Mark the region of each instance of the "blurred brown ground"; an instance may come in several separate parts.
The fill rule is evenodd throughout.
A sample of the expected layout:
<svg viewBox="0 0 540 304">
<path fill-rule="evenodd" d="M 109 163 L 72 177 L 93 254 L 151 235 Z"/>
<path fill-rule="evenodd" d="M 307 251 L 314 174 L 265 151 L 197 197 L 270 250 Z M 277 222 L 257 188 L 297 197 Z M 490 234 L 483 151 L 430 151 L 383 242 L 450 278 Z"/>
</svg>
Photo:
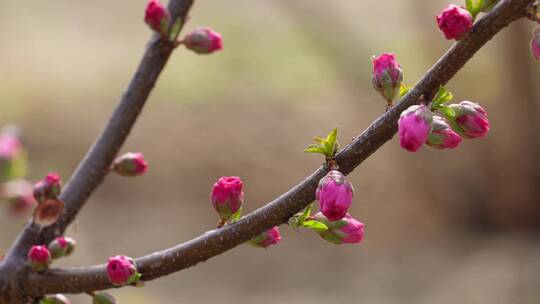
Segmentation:
<svg viewBox="0 0 540 304">
<path fill-rule="evenodd" d="M 80 242 L 75 256 L 59 263 L 59 267 L 103 263 L 108 256 L 120 253 L 137 257 L 185 241 L 213 227 L 217 218 L 209 203 L 210 186 L 221 175 L 240 175 L 246 183 L 246 211 L 256 209 L 293 186 L 320 165 L 321 158 L 301 153 L 313 135 L 322 135 L 337 124 L 343 145 L 365 128 L 384 110 L 384 103 L 370 87 L 370 55 L 393 50 L 405 69 L 406 81 L 412 85 L 450 45 L 435 28 L 434 17 L 447 1 L 384 1 L 284 1 L 196 1 L 187 30 L 206 24 L 222 32 L 226 50 L 211 56 L 197 56 L 183 50 L 177 51 L 168 65 L 123 151 L 143 151 L 152 167 L 146 177 L 131 179 L 110 176 L 94 195 L 68 233 Z M 265 251 L 242 246 L 196 267 L 147 284 L 143 289 L 126 288 L 113 292 L 121 303 L 323 303 L 333 302 L 372 303 L 538 303 L 540 299 L 540 243 L 538 237 L 540 222 L 540 140 L 538 124 L 539 66 L 528 55 L 529 24 L 521 22 L 508 28 L 486 47 L 448 85 L 458 101 L 466 99 L 482 103 L 489 112 L 493 130 L 486 139 L 465 142 L 456 151 L 438 151 L 426 148 L 415 154 L 404 152 L 393 139 L 349 176 L 357 189 L 352 213 L 367 225 L 367 237 L 360 246 L 332 246 L 309 232 L 298 233 L 282 226 L 283 242 Z M 0 13 L 0 123 L 16 123 L 23 129 L 31 160 L 31 180 L 37 180 L 50 170 L 57 170 L 67 179 L 105 122 L 136 67 L 150 33 L 141 20 L 145 1 L 1 1 Z M 1 248 L 7 249 L 24 222 L 2 215 Z M 73 296 L 73 303 L 90 303 L 86 296 Z"/>
</svg>

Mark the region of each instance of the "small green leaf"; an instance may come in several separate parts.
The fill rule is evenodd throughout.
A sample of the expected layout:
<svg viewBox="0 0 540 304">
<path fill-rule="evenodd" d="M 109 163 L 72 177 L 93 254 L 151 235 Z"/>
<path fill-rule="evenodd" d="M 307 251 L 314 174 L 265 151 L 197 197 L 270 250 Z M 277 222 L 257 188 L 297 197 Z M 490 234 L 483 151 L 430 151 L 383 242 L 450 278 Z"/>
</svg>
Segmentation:
<svg viewBox="0 0 540 304">
<path fill-rule="evenodd" d="M 409 92 L 411 88 L 407 86 L 403 83 L 402 83 L 400 87 L 400 91 L 399 92 L 400 98 L 404 96 Z"/>
<path fill-rule="evenodd" d="M 303 228 L 304 227 L 310 229 L 317 232 L 320 232 L 328 230 L 328 228 L 325 224 L 318 221 L 313 220 L 309 220 L 302 223 Z"/>
<path fill-rule="evenodd" d="M 333 157 L 337 152 L 339 148 L 339 144 L 337 141 L 337 128 L 334 128 L 330 134 L 326 138 L 316 137 L 312 138 L 318 143 L 316 144 L 312 144 L 305 149 L 304 152 L 313 153 L 319 153 L 324 155 L 327 157 Z"/>
<path fill-rule="evenodd" d="M 484 5 L 484 0 L 466 0 L 466 9 L 470 12 L 474 19 L 476 17 L 483 7 Z"/>
<path fill-rule="evenodd" d="M 303 212 L 298 219 L 298 222 L 300 225 L 304 223 L 309 216 L 311 215 L 311 211 L 313 206 L 313 203 L 311 203 L 305 208 Z"/>
<path fill-rule="evenodd" d="M 454 119 L 456 114 L 454 110 L 451 108 L 447 106 L 443 105 L 440 105 L 434 109 L 437 110 L 444 114 L 445 117 L 450 120 Z"/>
<path fill-rule="evenodd" d="M 230 222 L 233 223 L 237 221 L 241 218 L 242 212 L 242 208 L 241 208 L 233 214 L 230 219 Z"/>
<path fill-rule="evenodd" d="M 337 151 L 338 147 L 337 138 L 337 128 L 334 128 L 330 134 L 328 135 L 324 144 L 324 147 L 326 151 L 326 157 L 330 157 L 334 156 Z"/>
<path fill-rule="evenodd" d="M 321 144 L 325 142 L 327 140 L 324 138 L 319 137 L 315 136 L 313 137 L 314 141 L 315 141 Z"/>
<path fill-rule="evenodd" d="M 325 154 L 326 150 L 322 147 L 318 145 L 310 145 L 309 147 L 304 150 L 304 152 L 311 153 L 316 153 Z"/>
<path fill-rule="evenodd" d="M 435 97 L 434 96 L 432 107 L 436 108 L 437 107 L 440 105 L 450 101 L 453 99 L 453 94 L 444 87 L 445 86 L 440 86 L 438 91 Z"/>
</svg>

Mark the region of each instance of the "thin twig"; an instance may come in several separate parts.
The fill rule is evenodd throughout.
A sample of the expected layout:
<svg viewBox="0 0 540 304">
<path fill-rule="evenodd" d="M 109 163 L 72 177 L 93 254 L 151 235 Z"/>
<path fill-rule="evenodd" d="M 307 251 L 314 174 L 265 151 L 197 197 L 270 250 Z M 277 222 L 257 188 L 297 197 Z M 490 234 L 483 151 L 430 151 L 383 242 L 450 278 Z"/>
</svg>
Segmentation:
<svg viewBox="0 0 540 304">
<path fill-rule="evenodd" d="M 386 142 L 392 138 L 397 129 L 397 121 L 401 112 L 410 106 L 418 103 L 420 95 L 433 96 L 440 85 L 446 84 L 481 47 L 503 28 L 524 15 L 525 8 L 535 0 L 503 0 L 493 11 L 477 22 L 469 35 L 455 45 L 436 63 L 401 101 L 375 121 L 336 156 L 341 171 L 348 174 Z M 235 223 L 216 230 L 210 231 L 194 239 L 169 249 L 135 259 L 143 280 L 151 280 L 190 267 L 229 250 L 268 229 L 286 222 L 288 218 L 303 209 L 314 200 L 314 193 L 318 181 L 327 171 L 321 167 L 298 185 L 265 206 L 257 210 Z M 107 278 L 105 264 L 89 267 L 82 267 L 59 270 L 51 270 L 42 274 L 30 274 L 26 283 L 28 292 L 34 297 L 46 293 L 78 293 L 86 291 L 106 289 L 113 287 Z"/>
</svg>

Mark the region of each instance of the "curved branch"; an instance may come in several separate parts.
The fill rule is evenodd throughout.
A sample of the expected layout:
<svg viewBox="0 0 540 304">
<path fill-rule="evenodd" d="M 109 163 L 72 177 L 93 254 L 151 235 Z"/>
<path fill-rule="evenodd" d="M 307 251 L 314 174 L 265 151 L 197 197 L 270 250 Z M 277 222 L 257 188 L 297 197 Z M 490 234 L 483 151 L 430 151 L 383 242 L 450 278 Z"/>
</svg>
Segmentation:
<svg viewBox="0 0 540 304">
<path fill-rule="evenodd" d="M 397 129 L 397 121 L 401 112 L 411 105 L 417 104 L 421 95 L 432 96 L 440 85 L 446 84 L 477 51 L 497 33 L 512 22 L 522 17 L 526 7 L 535 0 L 503 0 L 493 11 L 477 22 L 469 35 L 450 49 L 423 77 L 416 85 L 397 105 L 373 122 L 366 130 L 339 153 L 336 158 L 343 173 L 349 173 L 386 142 L 392 138 Z M 194 239 L 166 250 L 158 252 L 136 259 L 137 264 L 143 280 L 148 281 L 192 266 L 227 251 L 272 227 L 286 222 L 289 217 L 303 209 L 315 199 L 314 195 L 318 180 L 324 176 L 326 169 L 321 167 L 298 185 L 265 206 L 253 212 L 236 223 L 206 233 Z M 51 270 L 43 274 L 30 274 L 26 283 L 26 290 L 33 295 L 37 295 L 61 292 L 66 293 L 76 293 L 111 288 L 113 287 L 107 279 L 105 265 Z"/>
<path fill-rule="evenodd" d="M 93 192 L 103 181 L 108 172 L 109 167 L 129 134 L 158 78 L 173 50 L 172 44 L 161 41 L 156 33 L 149 43 L 142 59 L 128 87 L 106 126 L 77 168 L 67 184 L 60 197 L 65 203 L 64 213 L 55 225 L 42 230 L 30 221 L 25 227 L 8 252 L 5 259 L 0 266 L 0 289 L 5 288 L 7 278 L 24 263 L 29 248 L 36 243 L 45 244 L 49 242 L 56 236 L 63 233 L 67 227 L 74 219 L 89 197 Z M 181 18 L 185 21 L 194 0 L 170 0 L 169 9 L 174 20 Z"/>
</svg>

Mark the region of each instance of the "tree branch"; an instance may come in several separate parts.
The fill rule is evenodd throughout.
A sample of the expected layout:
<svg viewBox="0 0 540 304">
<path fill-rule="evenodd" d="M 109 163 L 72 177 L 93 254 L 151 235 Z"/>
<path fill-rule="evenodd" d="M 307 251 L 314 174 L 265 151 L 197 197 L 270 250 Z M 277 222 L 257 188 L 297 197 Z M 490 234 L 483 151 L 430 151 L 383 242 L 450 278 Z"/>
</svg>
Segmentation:
<svg viewBox="0 0 540 304">
<path fill-rule="evenodd" d="M 470 34 L 451 48 L 423 77 L 416 85 L 397 105 L 373 122 L 366 130 L 339 153 L 336 158 L 342 172 L 349 173 L 386 142 L 392 138 L 397 129 L 397 121 L 401 112 L 410 106 L 418 103 L 421 95 L 428 97 L 434 95 L 440 85 L 446 84 L 480 48 L 501 30 L 512 22 L 522 17 L 525 10 L 534 0 L 503 0 L 494 10 L 476 23 Z M 236 223 L 206 233 L 194 239 L 166 250 L 158 252 L 136 259 L 137 264 L 143 280 L 148 281 L 190 267 L 242 244 L 262 232 L 287 221 L 289 217 L 300 211 L 315 199 L 314 194 L 318 182 L 326 173 L 326 168 L 321 167 L 298 185 L 265 206 L 253 212 Z M 107 278 L 105 264 L 96 266 L 72 268 L 63 270 L 52 269 L 42 274 L 29 274 L 24 288 L 31 296 L 61 292 L 66 293 L 74 293 L 113 288 Z"/>
<path fill-rule="evenodd" d="M 37 243 L 46 244 L 56 236 L 63 233 L 67 227 L 74 219 L 89 197 L 93 192 L 103 181 L 108 172 L 109 167 L 129 134 L 158 78 L 173 50 L 172 44 L 161 41 L 158 34 L 154 34 L 147 47 L 139 66 L 121 100 L 104 129 L 77 168 L 67 184 L 60 197 L 65 203 L 65 210 L 58 222 L 52 226 L 42 230 L 36 225 L 29 221 L 6 255 L 5 259 L 0 266 L 0 294 L 5 293 L 9 277 L 22 266 L 25 261 L 27 252 L 31 246 Z M 181 17 L 184 23 L 194 0 L 171 0 L 168 7 L 173 20 Z"/>
</svg>

